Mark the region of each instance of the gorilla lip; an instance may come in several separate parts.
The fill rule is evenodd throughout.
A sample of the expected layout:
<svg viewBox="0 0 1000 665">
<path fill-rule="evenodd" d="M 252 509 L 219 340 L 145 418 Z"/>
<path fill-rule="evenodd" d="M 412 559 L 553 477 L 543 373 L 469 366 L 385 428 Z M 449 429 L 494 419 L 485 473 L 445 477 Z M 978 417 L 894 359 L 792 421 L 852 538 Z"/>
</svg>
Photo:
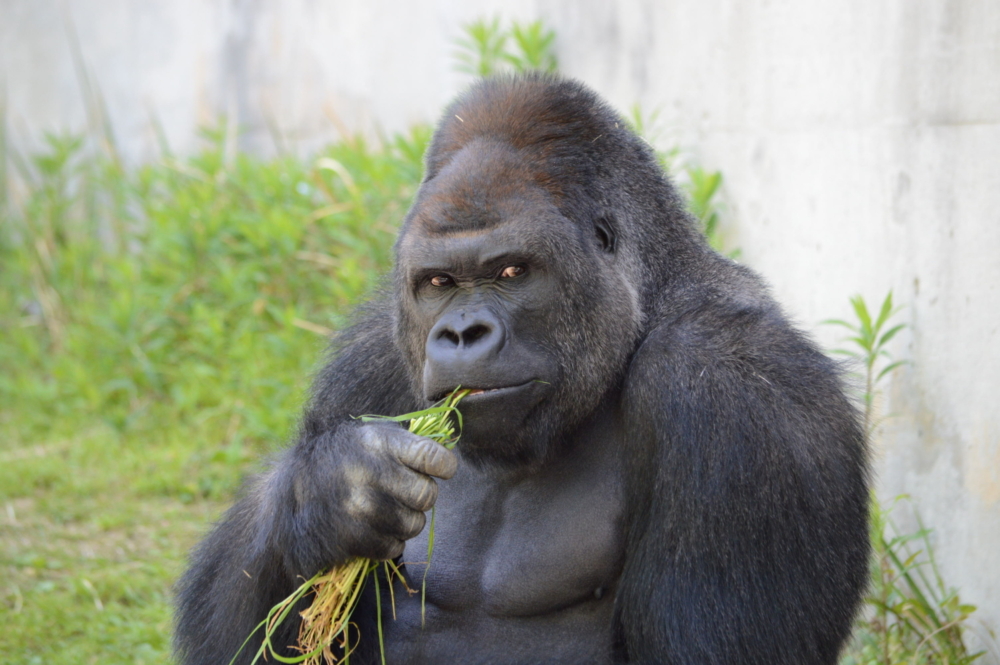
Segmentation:
<svg viewBox="0 0 1000 665">
<path fill-rule="evenodd" d="M 529 386 L 535 381 L 530 380 L 521 384 L 488 388 L 466 388 L 471 391 L 465 397 L 466 400 L 475 400 L 475 398 L 481 398 L 485 396 L 497 396 L 510 393 Z M 458 388 L 446 391 L 445 395 L 449 394 Z"/>
</svg>

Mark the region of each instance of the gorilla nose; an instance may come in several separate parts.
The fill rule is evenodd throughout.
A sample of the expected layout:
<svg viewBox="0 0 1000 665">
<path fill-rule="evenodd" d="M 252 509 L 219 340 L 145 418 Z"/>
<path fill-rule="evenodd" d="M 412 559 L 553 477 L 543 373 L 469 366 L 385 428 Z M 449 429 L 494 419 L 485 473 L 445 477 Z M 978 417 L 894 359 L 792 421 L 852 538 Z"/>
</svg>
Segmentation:
<svg viewBox="0 0 1000 665">
<path fill-rule="evenodd" d="M 503 346 L 505 335 L 500 321 L 488 310 L 478 310 L 473 312 L 461 311 L 449 313 L 440 319 L 430 332 L 427 343 L 427 357 L 430 362 L 437 365 L 442 369 L 464 374 L 463 370 L 481 369 L 480 365 L 495 358 Z"/>
</svg>

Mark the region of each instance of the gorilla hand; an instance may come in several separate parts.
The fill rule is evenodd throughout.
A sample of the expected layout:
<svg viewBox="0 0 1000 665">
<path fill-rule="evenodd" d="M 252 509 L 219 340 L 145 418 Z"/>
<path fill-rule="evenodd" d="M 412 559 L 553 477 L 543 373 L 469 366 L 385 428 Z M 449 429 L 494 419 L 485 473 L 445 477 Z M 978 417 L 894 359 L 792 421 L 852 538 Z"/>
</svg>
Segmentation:
<svg viewBox="0 0 1000 665">
<path fill-rule="evenodd" d="M 356 425 L 352 423 L 341 428 L 328 438 L 324 436 L 294 453 L 290 473 L 295 508 L 294 531 L 285 540 L 287 564 L 293 574 L 307 574 L 357 555 L 378 560 L 395 558 L 402 554 L 405 540 L 418 535 L 425 523 L 425 512 L 434 505 L 439 490 L 432 476 L 444 479 L 452 478 L 457 468 L 457 457 L 432 439 L 416 436 L 393 422 Z"/>
</svg>

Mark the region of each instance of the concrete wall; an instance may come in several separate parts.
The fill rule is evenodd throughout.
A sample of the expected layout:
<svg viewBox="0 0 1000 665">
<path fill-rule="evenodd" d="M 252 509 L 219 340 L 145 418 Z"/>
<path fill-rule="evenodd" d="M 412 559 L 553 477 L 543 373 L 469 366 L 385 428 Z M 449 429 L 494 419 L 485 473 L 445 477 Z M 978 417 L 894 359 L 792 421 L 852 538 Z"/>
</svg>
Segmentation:
<svg viewBox="0 0 1000 665">
<path fill-rule="evenodd" d="M 153 118 L 157 118 L 173 150 L 192 150 L 196 126 L 227 112 L 245 127 L 244 148 L 306 150 L 335 136 L 338 128 L 394 131 L 435 118 L 442 105 L 470 79 L 453 71 L 452 44 L 463 22 L 502 11 L 505 18 L 543 19 L 557 31 L 561 70 L 590 84 L 624 110 L 637 101 L 647 110 L 659 109 L 664 143 L 678 143 L 703 166 L 724 172 L 728 240 L 742 248 L 742 260 L 763 273 L 792 316 L 831 346 L 838 335 L 817 321 L 850 315 L 847 297 L 860 292 L 873 304 L 892 288 L 908 328 L 890 347 L 895 356 L 912 361 L 889 379 L 881 409 L 894 415 L 880 428 L 876 461 L 880 494 L 887 498 L 906 492 L 931 527 L 944 576 L 994 629 L 1000 627 L 1000 355 L 1000 6 L 993 0 L 844 0 L 835 3 L 794 0 L 446 0 L 426 1 L 264 0 L 0 0 L 0 80 L 6 88 L 9 128 L 18 144 L 29 147 L 43 129 L 82 129 L 88 121 L 68 34 L 78 34 L 80 59 L 100 90 L 122 151 L 133 162 L 157 156 Z"/>
</svg>

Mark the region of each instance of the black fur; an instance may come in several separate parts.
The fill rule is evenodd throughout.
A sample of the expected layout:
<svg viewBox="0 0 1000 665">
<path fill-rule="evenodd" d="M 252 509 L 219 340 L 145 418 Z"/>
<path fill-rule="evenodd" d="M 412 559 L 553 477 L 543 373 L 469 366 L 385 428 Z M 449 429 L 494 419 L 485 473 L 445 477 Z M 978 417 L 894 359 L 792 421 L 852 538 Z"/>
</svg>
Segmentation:
<svg viewBox="0 0 1000 665">
<path fill-rule="evenodd" d="M 865 438 L 855 409 L 844 396 L 836 366 L 788 322 L 755 273 L 710 251 L 647 147 L 612 110 L 581 84 L 542 74 L 482 81 L 448 109 L 427 154 L 425 179 L 399 237 L 393 291 L 370 305 L 356 325 L 338 337 L 304 416 L 298 443 L 256 480 L 199 547 L 178 587 L 176 649 L 182 664 L 227 663 L 256 623 L 304 577 L 353 556 L 392 557 L 420 561 L 419 517 L 399 499 L 427 474 L 450 478 L 452 460 L 443 458 L 420 474 L 400 471 L 391 453 L 415 443 L 393 429 L 370 435 L 350 415 L 410 412 L 458 383 L 468 387 L 518 386 L 514 398 L 470 398 L 455 478 L 439 485 L 438 539 L 428 581 L 428 621 L 422 630 L 412 601 L 402 595 L 399 619 L 385 625 L 390 662 L 564 662 L 832 664 L 847 637 L 866 582 L 868 481 Z M 373 591 L 369 588 L 357 613 L 362 645 L 351 662 L 376 662 Z M 525 275 L 507 281 L 477 262 L 487 250 L 510 246 Z M 276 644 L 293 644 L 297 626 L 294 618 Z M 432 274 L 450 275 L 450 287 L 427 286 Z M 257 639 L 237 662 L 248 663 Z M 531 572 L 554 571 L 530 583 Z"/>
</svg>

